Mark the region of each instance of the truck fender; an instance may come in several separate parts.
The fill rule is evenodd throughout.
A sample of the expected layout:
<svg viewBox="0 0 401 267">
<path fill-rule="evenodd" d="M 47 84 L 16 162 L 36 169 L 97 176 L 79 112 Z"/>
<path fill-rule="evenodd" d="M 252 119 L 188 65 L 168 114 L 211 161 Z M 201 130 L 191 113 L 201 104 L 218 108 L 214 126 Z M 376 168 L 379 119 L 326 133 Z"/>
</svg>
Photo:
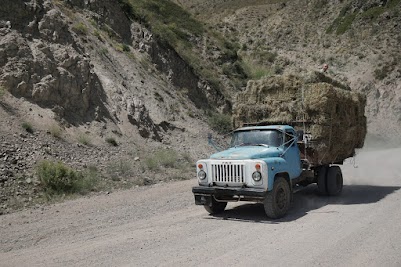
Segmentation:
<svg viewBox="0 0 401 267">
<path fill-rule="evenodd" d="M 280 172 L 282 173 L 276 173 L 273 180 L 270 182 L 269 183 L 269 189 L 268 191 L 272 190 L 275 180 L 279 177 L 283 177 L 288 183 L 290 187 L 290 188 L 292 192 L 292 183 L 290 177 L 289 179 L 289 174 L 285 172 Z"/>
<path fill-rule="evenodd" d="M 283 177 L 287 182 L 289 185 L 289 186 L 291 193 L 291 203 L 293 200 L 293 191 L 292 182 L 288 173 L 284 172 L 279 173 L 275 174 L 274 178 L 271 182 L 271 186 L 269 182 L 269 187 L 268 191 L 271 191 L 273 188 L 274 183 L 279 177 Z"/>
</svg>

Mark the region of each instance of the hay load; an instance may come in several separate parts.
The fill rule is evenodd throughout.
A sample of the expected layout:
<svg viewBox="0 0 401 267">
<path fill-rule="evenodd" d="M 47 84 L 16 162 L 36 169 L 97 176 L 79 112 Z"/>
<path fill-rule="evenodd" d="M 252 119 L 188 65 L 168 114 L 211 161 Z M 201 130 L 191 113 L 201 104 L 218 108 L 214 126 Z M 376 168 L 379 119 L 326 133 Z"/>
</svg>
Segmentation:
<svg viewBox="0 0 401 267">
<path fill-rule="evenodd" d="M 238 95 L 233 112 L 233 124 L 235 128 L 250 124 L 288 124 L 294 126 L 296 130 L 304 130 L 305 136 L 310 137 L 305 148 L 301 143 L 301 151 L 312 165 L 318 165 L 342 162 L 346 158 L 353 156 L 356 148 L 362 148 L 366 133 L 366 118 L 364 114 L 366 99 L 364 95 L 351 91 L 349 87 L 331 79 L 323 74 L 315 72 L 306 78 L 295 76 L 274 76 L 255 81 L 249 81 L 246 90 Z"/>
</svg>

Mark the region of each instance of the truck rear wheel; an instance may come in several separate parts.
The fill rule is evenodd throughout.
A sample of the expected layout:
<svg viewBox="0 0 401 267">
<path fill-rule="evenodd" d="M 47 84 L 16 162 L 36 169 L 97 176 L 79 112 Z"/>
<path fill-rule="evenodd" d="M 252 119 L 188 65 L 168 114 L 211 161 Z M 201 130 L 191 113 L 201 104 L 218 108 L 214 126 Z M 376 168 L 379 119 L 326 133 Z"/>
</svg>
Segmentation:
<svg viewBox="0 0 401 267">
<path fill-rule="evenodd" d="M 267 195 L 263 202 L 266 215 L 270 218 L 275 219 L 283 217 L 287 212 L 290 206 L 291 198 L 291 193 L 290 187 L 287 181 L 283 177 L 279 177 L 275 180 L 273 188 Z"/>
<path fill-rule="evenodd" d="M 212 201 L 211 201 L 210 205 L 204 205 L 205 210 L 211 214 L 217 214 L 222 213 L 225 209 L 227 205 L 227 202 L 219 202 L 214 199 L 214 197 L 212 197 Z"/>
<path fill-rule="evenodd" d="M 318 171 L 317 182 L 318 191 L 320 195 L 326 195 L 328 194 L 327 189 L 327 175 L 329 167 L 327 166 L 321 166 Z"/>
<path fill-rule="evenodd" d="M 341 170 L 339 166 L 332 166 L 328 169 L 326 182 L 327 184 L 327 191 L 328 195 L 333 196 L 339 195 L 342 191 L 343 185 L 343 178 Z"/>
</svg>

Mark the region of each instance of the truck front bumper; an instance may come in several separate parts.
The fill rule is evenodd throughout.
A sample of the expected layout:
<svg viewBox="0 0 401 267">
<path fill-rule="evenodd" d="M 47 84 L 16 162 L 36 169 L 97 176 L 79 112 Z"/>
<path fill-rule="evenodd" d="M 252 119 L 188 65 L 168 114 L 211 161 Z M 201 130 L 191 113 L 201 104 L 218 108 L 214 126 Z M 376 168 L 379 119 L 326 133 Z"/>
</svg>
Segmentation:
<svg viewBox="0 0 401 267">
<path fill-rule="evenodd" d="M 217 201 L 262 201 L 265 197 L 267 193 L 264 189 L 252 188 L 237 188 L 219 187 L 215 186 L 211 187 L 203 186 L 198 186 L 191 188 L 195 198 L 195 205 L 209 205 L 213 198 Z"/>
</svg>

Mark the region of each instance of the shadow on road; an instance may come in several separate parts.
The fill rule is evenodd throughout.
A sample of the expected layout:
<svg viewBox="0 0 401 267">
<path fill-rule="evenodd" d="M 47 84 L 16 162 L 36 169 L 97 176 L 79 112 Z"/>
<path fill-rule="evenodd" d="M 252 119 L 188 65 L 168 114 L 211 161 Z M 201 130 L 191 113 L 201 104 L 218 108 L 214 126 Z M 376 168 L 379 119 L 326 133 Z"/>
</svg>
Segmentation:
<svg viewBox="0 0 401 267">
<path fill-rule="evenodd" d="M 273 220 L 266 217 L 264 210 L 263 205 L 259 203 L 250 203 L 235 207 L 231 209 L 229 208 L 222 214 L 206 217 L 209 219 L 230 220 L 250 222 L 265 223 L 274 224 L 296 220 L 324 206 L 331 205 L 353 205 L 368 204 L 377 202 L 384 198 L 388 195 L 393 193 L 401 188 L 400 186 L 388 186 L 358 185 L 345 185 L 342 194 L 336 197 L 320 196 L 318 195 L 316 186 L 311 185 L 294 194 L 294 199 L 291 208 L 288 213 L 284 218 L 277 220 Z M 326 213 L 332 213 L 337 211 L 326 211 Z"/>
</svg>

